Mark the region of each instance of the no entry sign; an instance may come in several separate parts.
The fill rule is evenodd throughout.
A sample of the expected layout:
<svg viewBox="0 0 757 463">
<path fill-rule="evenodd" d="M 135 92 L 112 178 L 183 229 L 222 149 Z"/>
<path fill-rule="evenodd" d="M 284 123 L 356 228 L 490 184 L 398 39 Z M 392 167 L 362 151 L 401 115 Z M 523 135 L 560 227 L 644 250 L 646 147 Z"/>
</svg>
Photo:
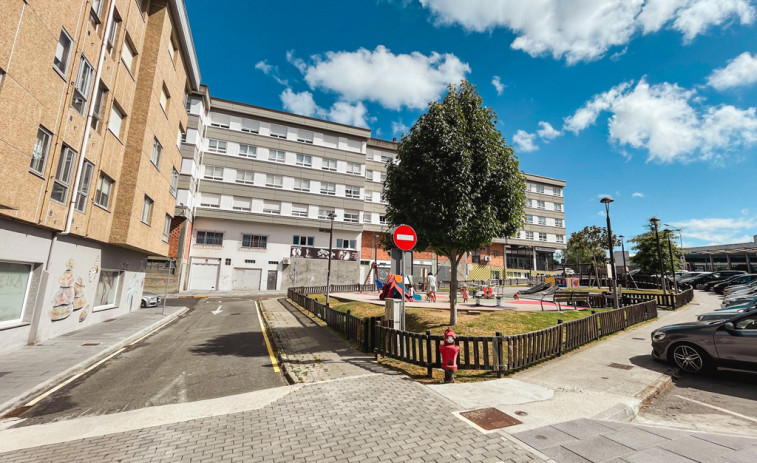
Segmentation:
<svg viewBox="0 0 757 463">
<path fill-rule="evenodd" d="M 407 225 L 401 225 L 396 227 L 393 233 L 393 242 L 399 249 L 404 251 L 408 251 L 413 249 L 417 241 L 417 236 L 413 228 Z"/>
</svg>

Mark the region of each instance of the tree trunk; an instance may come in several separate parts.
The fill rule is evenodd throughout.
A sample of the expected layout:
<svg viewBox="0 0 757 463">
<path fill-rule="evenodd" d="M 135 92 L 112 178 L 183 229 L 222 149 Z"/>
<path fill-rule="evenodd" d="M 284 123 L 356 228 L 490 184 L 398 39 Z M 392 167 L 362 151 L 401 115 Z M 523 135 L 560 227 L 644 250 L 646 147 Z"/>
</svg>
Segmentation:
<svg viewBox="0 0 757 463">
<path fill-rule="evenodd" d="M 450 290 L 450 325 L 452 326 L 456 325 L 457 321 L 457 312 L 456 305 L 457 289 L 458 281 L 457 270 L 459 259 L 457 256 L 447 256 L 450 262 L 451 271 Z"/>
</svg>

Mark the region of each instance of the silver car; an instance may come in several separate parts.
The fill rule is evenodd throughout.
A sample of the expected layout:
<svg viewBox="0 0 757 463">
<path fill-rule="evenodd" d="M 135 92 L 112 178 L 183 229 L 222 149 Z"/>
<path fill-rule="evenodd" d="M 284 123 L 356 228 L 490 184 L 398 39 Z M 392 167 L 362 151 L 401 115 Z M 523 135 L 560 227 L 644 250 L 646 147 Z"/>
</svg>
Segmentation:
<svg viewBox="0 0 757 463">
<path fill-rule="evenodd" d="M 157 294 L 149 292 L 143 292 L 141 300 L 141 307 L 144 308 L 151 307 L 155 307 L 159 305 L 162 301 L 161 297 Z"/>
</svg>

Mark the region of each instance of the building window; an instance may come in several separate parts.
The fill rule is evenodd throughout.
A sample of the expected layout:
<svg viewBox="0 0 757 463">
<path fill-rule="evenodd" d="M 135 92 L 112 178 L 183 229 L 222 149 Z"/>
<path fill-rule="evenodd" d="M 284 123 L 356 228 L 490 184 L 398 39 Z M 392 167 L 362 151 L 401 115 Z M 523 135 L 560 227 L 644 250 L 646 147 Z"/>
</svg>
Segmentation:
<svg viewBox="0 0 757 463">
<path fill-rule="evenodd" d="M 554 187 L 553 188 L 553 195 L 556 196 L 562 196 L 562 188 Z"/>
<path fill-rule="evenodd" d="M 117 137 L 115 138 L 121 139 L 121 133 L 123 126 L 123 122 L 126 116 L 124 114 L 117 106 L 115 101 L 111 109 L 111 113 L 110 118 L 108 122 L 108 129 Z"/>
<path fill-rule="evenodd" d="M 156 138 L 154 138 L 153 146 L 151 155 L 150 159 L 153 164 L 156 168 L 160 169 L 160 163 L 162 155 L 162 146 Z"/>
<path fill-rule="evenodd" d="M 345 195 L 347 198 L 360 199 L 360 187 L 358 186 L 351 186 L 347 185 L 346 187 L 345 185 Z"/>
<path fill-rule="evenodd" d="M 136 54 L 133 47 L 130 43 L 128 36 L 124 41 L 123 47 L 122 48 L 121 59 L 129 73 L 133 75 L 134 57 L 135 59 Z"/>
<path fill-rule="evenodd" d="M 198 231 L 196 237 L 196 244 L 213 245 L 217 245 L 219 246 L 223 244 L 223 233 L 218 232 L 202 231 Z"/>
<path fill-rule="evenodd" d="M 538 217 L 538 224 L 541 225 L 546 225 L 546 217 Z"/>
<path fill-rule="evenodd" d="M 358 223 L 359 221 L 359 212 L 357 211 L 345 211 L 344 214 L 344 222 L 353 223 Z"/>
<path fill-rule="evenodd" d="M 373 181 L 374 175 L 374 171 L 370 170 L 366 170 L 366 174 L 365 176 L 368 181 Z"/>
<path fill-rule="evenodd" d="M 153 208 L 154 202 L 152 199 L 145 195 L 143 203 L 143 208 L 142 210 L 141 221 L 149 226 L 151 221 L 151 216 Z"/>
<path fill-rule="evenodd" d="M 481 262 L 481 254 L 480 250 L 476 250 L 471 252 L 471 263 L 476 264 L 480 264 Z"/>
<path fill-rule="evenodd" d="M 99 20 L 101 11 L 102 4 L 102 0 L 92 0 L 91 7 L 91 11 L 95 18 Z"/>
<path fill-rule="evenodd" d="M 208 151 L 216 153 L 223 153 L 222 154 L 227 152 L 227 142 L 219 140 L 212 139 L 208 139 Z"/>
<path fill-rule="evenodd" d="M 314 237 L 310 236 L 306 236 L 294 235 L 293 238 L 293 243 L 294 245 L 305 246 L 313 246 L 314 244 Z"/>
<path fill-rule="evenodd" d="M 64 75 L 67 73 L 70 56 L 72 42 L 71 38 L 64 29 L 62 29 L 59 38 L 54 58 L 54 66 L 58 71 Z"/>
<path fill-rule="evenodd" d="M 528 231 L 526 231 L 525 234 L 525 239 L 528 240 L 534 240 L 534 232 Z"/>
<path fill-rule="evenodd" d="M 264 200 L 263 205 L 263 212 L 269 214 L 280 214 L 280 210 L 281 206 L 280 202 Z"/>
<path fill-rule="evenodd" d="M 357 175 L 361 175 L 362 171 L 362 165 L 358 163 L 351 162 L 347 162 L 346 171 L 348 174 Z"/>
<path fill-rule="evenodd" d="M 80 66 L 75 85 L 72 106 L 82 115 L 84 115 L 86 110 L 91 88 L 94 70 L 88 61 L 82 55 L 80 62 Z"/>
<path fill-rule="evenodd" d="M 363 215 L 363 222 L 367 224 L 373 223 L 372 222 L 372 214 L 367 212 L 364 212 Z"/>
<path fill-rule="evenodd" d="M 95 204 L 104 208 L 107 209 L 109 208 L 109 202 L 112 194 L 112 190 L 114 183 L 114 181 L 108 177 L 108 176 L 101 172 L 98 182 L 95 199 Z"/>
<path fill-rule="evenodd" d="M 541 200 L 537 201 L 537 208 L 540 209 L 544 209 L 546 208 L 545 201 L 539 201 Z"/>
<path fill-rule="evenodd" d="M 225 264 L 226 266 L 230 266 L 231 265 L 232 259 L 230 258 L 225 258 Z"/>
<path fill-rule="evenodd" d="M 90 191 L 93 172 L 94 170 L 94 164 L 88 161 L 85 161 L 83 166 L 82 175 L 77 192 L 75 203 L 75 210 L 84 213 L 86 210 L 86 202 Z"/>
<path fill-rule="evenodd" d="M 200 206 L 203 207 L 216 208 L 220 208 L 220 196 L 216 194 L 206 193 L 201 193 Z"/>
<path fill-rule="evenodd" d="M 393 157 L 385 154 L 381 153 L 380 157 L 380 161 L 384 163 L 389 163 L 393 161 L 394 159 Z"/>
<path fill-rule="evenodd" d="M 556 235 L 556 242 L 559 243 L 563 243 L 564 241 L 564 235 Z"/>
<path fill-rule="evenodd" d="M 33 171 L 40 174 L 44 174 L 45 167 L 49 152 L 51 136 L 51 133 L 46 130 L 41 126 L 39 126 L 37 135 L 31 159 L 30 168 Z"/>
<path fill-rule="evenodd" d="M 161 89 L 160 101 L 160 105 L 164 112 L 167 113 L 170 99 L 170 95 L 165 85 L 166 84 L 164 84 Z"/>
<path fill-rule="evenodd" d="M 121 271 L 113 270 L 108 270 L 102 269 L 100 274 L 95 297 L 93 310 L 97 310 L 115 307 L 117 302 L 122 273 Z"/>
<path fill-rule="evenodd" d="M 292 212 L 292 216 L 299 217 L 308 217 L 308 206 L 303 204 L 297 204 L 293 203 L 291 207 Z"/>
<path fill-rule="evenodd" d="M 269 150 L 269 153 L 268 160 L 274 162 L 284 163 L 285 161 L 285 152 L 281 150 Z"/>
<path fill-rule="evenodd" d="M 172 217 L 168 214 L 166 214 L 165 217 L 163 233 L 162 239 L 164 242 L 168 242 L 170 233 L 171 223 Z"/>
<path fill-rule="evenodd" d="M 93 130 L 98 130 L 100 124 L 100 120 L 102 116 L 103 102 L 108 91 L 101 81 L 97 93 L 96 98 L 94 102 L 94 109 L 92 115 L 91 126 Z"/>
<path fill-rule="evenodd" d="M 539 238 L 539 242 L 540 241 L 546 242 L 547 240 L 547 234 L 545 233 L 540 233 L 538 234 Z"/>
<path fill-rule="evenodd" d="M 310 192 L 310 181 L 311 180 L 307 179 L 296 178 L 295 180 L 294 178 L 294 191 Z"/>
<path fill-rule="evenodd" d="M 555 211 L 562 211 L 563 209 L 563 204 L 561 203 L 554 203 L 554 207 Z"/>
<path fill-rule="evenodd" d="M 256 147 L 248 145 L 242 144 L 240 144 L 239 149 L 239 156 L 244 157 L 251 158 L 255 158 L 257 153 L 256 148 Z"/>
<path fill-rule="evenodd" d="M 364 196 L 364 201 L 368 202 L 372 202 L 373 200 L 373 193 L 371 192 L 366 192 L 366 194 Z"/>
<path fill-rule="evenodd" d="M 532 199 L 528 198 L 526 200 L 526 206 L 529 207 L 533 207 L 533 203 Z"/>
<path fill-rule="evenodd" d="M 120 17 L 115 10 L 114 13 L 110 31 L 108 36 L 107 43 L 107 48 L 108 52 L 112 54 L 114 48 L 118 33 L 118 31 L 122 21 Z"/>
<path fill-rule="evenodd" d="M 558 227 L 563 227 L 563 220 L 561 219 L 555 219 L 555 226 Z"/>
<path fill-rule="evenodd" d="M 386 217 L 385 215 L 379 215 L 379 224 L 384 225 L 386 225 L 387 224 Z"/>
<path fill-rule="evenodd" d="M 258 122 L 246 119 L 242 119 L 241 128 L 242 132 L 258 134 L 259 132 L 259 124 Z"/>
<path fill-rule="evenodd" d="M 323 194 L 328 195 L 332 195 L 332 196 L 336 194 L 336 185 L 333 183 L 325 182 L 321 182 L 321 186 L 320 193 Z"/>
<path fill-rule="evenodd" d="M 229 129 L 230 127 L 230 116 L 225 115 L 216 113 L 212 113 L 211 116 L 211 121 L 210 125 L 214 127 Z"/>
<path fill-rule="evenodd" d="M 0 327 L 3 327 L 20 322 L 24 319 L 24 309 L 26 304 L 27 294 L 32 269 L 32 265 L 12 262 L 0 262 L 0 281 L 8 283 L 3 284 L 2 289 L 3 304 L 0 313 Z"/>
<path fill-rule="evenodd" d="M 73 172 L 77 153 L 72 149 L 65 145 L 63 145 L 54 181 L 51 195 L 51 199 L 60 203 L 65 203 L 68 195 L 68 190 Z"/>
<path fill-rule="evenodd" d="M 250 185 L 254 185 L 254 173 L 251 171 L 237 170 L 236 175 L 236 183 L 238 183 Z"/>
<path fill-rule="evenodd" d="M 314 135 L 313 132 L 303 130 L 299 130 L 298 132 L 297 141 L 300 142 L 309 144 L 313 144 L 313 139 Z"/>
<path fill-rule="evenodd" d="M 242 248 L 261 249 L 266 249 L 267 245 L 267 236 L 262 235 L 244 234 L 242 236 Z"/>
<path fill-rule="evenodd" d="M 267 187 L 278 188 L 282 188 L 283 186 L 283 177 L 279 175 L 266 174 L 266 185 Z"/>
<path fill-rule="evenodd" d="M 527 223 L 531 224 L 535 223 L 534 216 L 532 215 L 527 215 Z"/>
<path fill-rule="evenodd" d="M 324 158 L 322 162 L 322 168 L 323 170 L 332 171 L 337 171 L 337 160 L 333 159 L 326 159 Z"/>
<path fill-rule="evenodd" d="M 538 184 L 536 186 L 536 192 L 539 193 L 543 194 L 545 192 L 545 188 L 544 185 Z"/>
<path fill-rule="evenodd" d="M 179 177 L 179 173 L 176 169 L 172 167 L 172 171 L 171 180 L 170 184 L 169 191 L 175 198 L 176 196 L 178 187 Z"/>
<path fill-rule="evenodd" d="M 233 196 L 233 206 L 232 206 L 234 210 L 243 211 L 251 211 L 251 198 L 245 197 Z"/>
<path fill-rule="evenodd" d="M 296 157 L 296 163 L 298 166 L 311 167 L 312 165 L 312 156 L 308 155 L 301 154 L 297 154 Z"/>
<path fill-rule="evenodd" d="M 178 46 L 174 37 L 170 37 L 170 42 L 168 47 L 168 51 L 170 58 L 171 62 L 175 65 L 176 61 L 176 57 L 178 49 Z"/>
<path fill-rule="evenodd" d="M 205 167 L 204 174 L 204 179 L 223 181 L 223 171 L 224 171 L 223 167 L 214 166 L 210 166 L 206 165 Z"/>
<path fill-rule="evenodd" d="M 332 209 L 320 208 L 319 207 L 318 218 L 319 219 L 327 220 L 330 219 L 330 215 L 334 214 L 336 212 Z"/>
<path fill-rule="evenodd" d="M 382 183 L 386 181 L 386 172 L 380 172 L 380 182 L 382 182 Z"/>
<path fill-rule="evenodd" d="M 283 126 L 275 125 L 271 125 L 270 136 L 275 138 L 286 139 L 287 137 L 287 128 Z"/>
<path fill-rule="evenodd" d="M 356 249 L 356 240 L 338 239 L 336 239 L 336 246 L 334 247 L 341 249 Z"/>
</svg>

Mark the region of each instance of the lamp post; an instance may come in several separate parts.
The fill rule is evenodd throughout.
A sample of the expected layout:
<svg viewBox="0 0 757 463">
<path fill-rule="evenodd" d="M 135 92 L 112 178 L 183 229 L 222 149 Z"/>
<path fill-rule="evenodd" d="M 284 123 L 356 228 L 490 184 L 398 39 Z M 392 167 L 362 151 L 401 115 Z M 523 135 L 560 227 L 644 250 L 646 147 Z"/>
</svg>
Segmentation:
<svg viewBox="0 0 757 463">
<path fill-rule="evenodd" d="M 330 291 L 330 278 L 331 266 L 332 254 L 333 232 L 333 228 L 334 220 L 336 216 L 334 211 L 329 211 L 328 217 L 331 222 L 329 240 L 329 251 L 328 258 L 327 277 L 326 300 L 326 307 L 329 307 Z"/>
<path fill-rule="evenodd" d="M 613 294 L 613 308 L 618 310 L 619 304 L 617 290 L 617 280 L 615 264 L 611 226 L 609 211 L 609 204 L 615 200 L 609 197 L 603 197 L 600 202 L 604 204 L 606 208 L 608 243 L 612 276 Z"/>
<path fill-rule="evenodd" d="M 686 271 L 687 269 L 686 261 L 685 259 L 685 255 L 683 251 L 682 232 L 682 228 L 677 228 L 673 227 L 669 224 L 664 224 L 664 226 L 669 227 L 673 230 L 677 232 L 679 235 L 680 244 L 681 262 L 681 270 Z"/>
<path fill-rule="evenodd" d="M 649 222 L 653 225 L 655 233 L 659 266 L 660 269 L 661 285 L 664 296 L 666 293 L 666 287 L 664 279 L 664 270 L 663 265 L 661 248 L 659 238 L 658 230 L 658 226 L 660 219 L 654 216 L 649 219 Z"/>
<path fill-rule="evenodd" d="M 671 239 L 671 235 L 673 231 L 669 229 L 666 229 L 662 232 L 666 233 L 669 247 L 669 254 L 671 262 L 672 275 L 674 284 L 675 294 L 678 294 L 678 288 L 676 276 L 674 271 L 675 267 L 673 257 Z"/>
<path fill-rule="evenodd" d="M 621 241 L 622 254 L 623 260 L 623 269 L 624 283 L 624 287 L 627 286 L 627 274 L 628 270 L 627 269 L 625 253 L 624 248 L 624 235 L 619 235 L 619 237 Z"/>
</svg>

